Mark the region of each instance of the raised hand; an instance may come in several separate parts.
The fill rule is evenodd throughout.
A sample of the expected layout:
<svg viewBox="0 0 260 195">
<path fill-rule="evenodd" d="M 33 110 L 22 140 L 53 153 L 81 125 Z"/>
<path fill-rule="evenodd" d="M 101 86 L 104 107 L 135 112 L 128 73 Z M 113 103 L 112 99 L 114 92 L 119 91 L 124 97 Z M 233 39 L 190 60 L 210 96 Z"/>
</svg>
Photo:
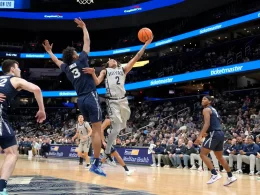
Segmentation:
<svg viewBox="0 0 260 195">
<path fill-rule="evenodd" d="M 45 40 L 43 44 L 42 44 L 44 48 L 46 51 L 47 52 L 52 51 L 53 43 L 51 45 L 48 40 Z"/>
<path fill-rule="evenodd" d="M 91 74 L 91 75 L 95 73 L 95 69 L 93 68 L 83 68 L 82 71 L 86 74 Z"/>
<path fill-rule="evenodd" d="M 77 25 L 77 27 L 82 28 L 86 27 L 85 23 L 80 19 L 82 18 L 75 18 L 74 21 Z"/>
<path fill-rule="evenodd" d="M 46 118 L 46 114 L 45 111 L 43 111 L 39 110 L 36 115 L 35 117 L 38 123 L 42 123 Z"/>
</svg>

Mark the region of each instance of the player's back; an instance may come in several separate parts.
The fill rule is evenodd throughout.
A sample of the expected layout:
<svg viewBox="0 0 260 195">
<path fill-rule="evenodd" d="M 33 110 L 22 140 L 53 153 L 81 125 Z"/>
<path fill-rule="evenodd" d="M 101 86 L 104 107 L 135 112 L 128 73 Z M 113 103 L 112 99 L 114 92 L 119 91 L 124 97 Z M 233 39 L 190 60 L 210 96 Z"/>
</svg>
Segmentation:
<svg viewBox="0 0 260 195">
<path fill-rule="evenodd" d="M 96 91 L 96 86 L 93 79 L 91 75 L 87 74 L 85 74 L 82 72 L 82 68 L 84 68 L 89 67 L 88 60 L 88 56 L 86 52 L 84 51 L 82 51 L 80 55 L 78 60 L 77 60 L 72 64 L 68 65 L 66 64 L 62 64 L 61 67 L 62 71 L 65 72 L 67 77 L 71 82 L 78 95 L 79 96 L 88 94 L 91 92 Z"/>
<path fill-rule="evenodd" d="M 208 132 L 217 131 L 221 131 L 221 127 L 220 120 L 218 113 L 215 108 L 214 108 L 211 106 L 207 107 L 210 108 L 212 112 L 212 114 L 210 116 L 210 126 L 208 130 Z"/>
<path fill-rule="evenodd" d="M 2 102 L 0 106 L 0 117 L 2 117 L 6 122 L 7 118 L 7 111 L 9 102 L 16 96 L 18 92 L 13 86 L 11 82 L 11 78 L 15 77 L 11 75 L 3 75 L 5 76 L 0 76 L 0 93 L 4 94 L 6 97 L 7 98 L 6 101 Z"/>
<path fill-rule="evenodd" d="M 105 83 L 107 92 L 106 96 L 108 97 L 115 98 L 121 98 L 125 97 L 125 93 L 126 93 L 124 86 L 125 82 L 125 75 L 124 71 L 122 67 L 118 67 L 116 68 L 106 68 L 106 76 Z"/>
</svg>

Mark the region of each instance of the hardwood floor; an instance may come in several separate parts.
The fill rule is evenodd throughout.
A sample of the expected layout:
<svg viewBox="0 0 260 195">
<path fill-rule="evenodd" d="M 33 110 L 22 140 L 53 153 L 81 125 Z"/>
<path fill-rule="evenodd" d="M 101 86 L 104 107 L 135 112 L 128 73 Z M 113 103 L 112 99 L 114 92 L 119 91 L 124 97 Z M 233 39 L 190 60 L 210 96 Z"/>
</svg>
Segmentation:
<svg viewBox="0 0 260 195">
<path fill-rule="evenodd" d="M 254 195 L 259 194 L 260 180 L 257 180 L 257 176 L 237 175 L 238 181 L 232 184 L 228 187 L 224 187 L 223 184 L 226 179 L 226 174 L 221 174 L 223 178 L 211 185 L 206 184 L 210 176 L 210 172 L 202 172 L 164 168 L 140 166 L 133 166 L 129 165 L 129 169 L 134 169 L 135 171 L 132 176 L 126 176 L 123 168 L 119 165 L 116 167 L 112 167 L 105 165 L 104 169 L 107 174 L 107 177 L 103 177 L 97 176 L 91 173 L 82 166 L 78 165 L 78 161 L 72 160 L 48 159 L 37 159 L 29 160 L 24 157 L 20 157 L 13 175 L 15 179 L 11 179 L 8 189 L 11 194 L 25 194 L 24 191 L 28 190 L 27 194 L 59 194 L 62 190 L 67 189 L 68 194 L 75 194 L 80 193 L 84 189 L 84 194 L 96 194 L 103 190 L 104 194 L 149 194 L 172 195 L 189 195 L 193 194 L 208 195 Z M 44 193 L 44 185 L 41 189 L 43 193 L 35 192 L 37 191 L 33 183 L 33 179 L 30 180 L 32 184 L 31 187 L 36 191 L 32 193 L 29 192 L 30 187 L 28 182 L 28 186 L 24 185 L 19 187 L 25 187 L 26 189 L 22 189 L 23 193 L 19 193 L 19 188 L 17 188 L 15 184 L 22 184 L 18 181 L 26 181 L 33 177 L 39 184 L 44 183 L 45 178 L 50 183 L 59 182 L 61 187 L 54 186 L 53 190 L 48 192 Z M 3 163 L 3 154 L 0 157 L 0 163 Z M 95 191 L 97 187 L 98 184 L 99 192 Z"/>
</svg>

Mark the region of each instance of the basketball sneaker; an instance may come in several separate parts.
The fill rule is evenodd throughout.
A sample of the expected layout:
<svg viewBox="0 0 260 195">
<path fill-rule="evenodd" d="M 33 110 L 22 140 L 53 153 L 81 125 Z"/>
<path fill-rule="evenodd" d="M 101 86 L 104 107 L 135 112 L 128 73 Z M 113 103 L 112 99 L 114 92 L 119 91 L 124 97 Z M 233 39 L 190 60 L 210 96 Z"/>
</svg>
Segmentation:
<svg viewBox="0 0 260 195">
<path fill-rule="evenodd" d="M 217 175 L 213 175 L 213 173 L 210 179 L 207 183 L 207 184 L 211 184 L 215 182 L 220 179 L 221 179 L 222 176 L 218 174 Z"/>
<path fill-rule="evenodd" d="M 8 195 L 7 190 L 5 188 L 1 193 L 0 191 L 0 195 Z"/>
<path fill-rule="evenodd" d="M 89 170 L 89 171 L 98 175 L 106 177 L 106 175 L 100 167 L 96 167 L 95 164 L 92 164 L 90 169 Z"/>
<path fill-rule="evenodd" d="M 190 169 L 191 170 L 197 170 L 197 168 L 194 164 Z"/>
<path fill-rule="evenodd" d="M 84 167 L 87 169 L 90 169 L 90 164 L 88 164 Z"/>
<path fill-rule="evenodd" d="M 127 175 L 127 176 L 131 176 L 134 172 L 134 170 L 127 170 L 129 171 L 125 171 Z"/>
<path fill-rule="evenodd" d="M 236 181 L 237 181 L 237 178 L 233 176 L 232 177 L 228 177 L 226 182 L 225 182 L 224 186 L 227 186 L 231 184 Z"/>
<path fill-rule="evenodd" d="M 115 166 L 117 166 L 116 163 L 113 159 L 110 154 L 105 154 L 106 158 L 107 165 L 108 164 L 111 166 L 117 167 Z"/>
</svg>

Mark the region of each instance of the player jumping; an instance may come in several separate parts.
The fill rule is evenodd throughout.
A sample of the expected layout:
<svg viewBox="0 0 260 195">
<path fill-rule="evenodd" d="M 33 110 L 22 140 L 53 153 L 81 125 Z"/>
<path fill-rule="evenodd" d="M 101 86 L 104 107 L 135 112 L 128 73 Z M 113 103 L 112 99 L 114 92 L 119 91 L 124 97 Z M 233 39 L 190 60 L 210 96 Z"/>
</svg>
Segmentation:
<svg viewBox="0 0 260 195">
<path fill-rule="evenodd" d="M 83 74 L 82 69 L 89 67 L 88 60 L 88 54 L 90 51 L 90 40 L 88 31 L 84 22 L 80 18 L 74 20 L 78 27 L 83 30 L 84 37 L 84 41 L 83 50 L 79 56 L 73 47 L 67 47 L 63 52 L 63 61 L 61 61 L 53 54 L 52 49 L 53 44 L 50 45 L 48 40 L 45 40 L 43 45 L 45 49 L 49 54 L 56 65 L 65 73 L 67 77 L 71 82 L 78 95 L 78 100 L 77 102 L 80 111 L 83 115 L 85 119 L 88 115 L 92 126 L 92 143 L 94 150 L 94 162 L 89 171 L 102 176 L 107 176 L 99 166 L 99 157 L 101 149 L 101 130 L 102 112 L 99 103 L 99 99 L 98 95 L 96 91 L 96 86 L 92 76 Z"/>
<path fill-rule="evenodd" d="M 105 151 L 105 155 L 110 159 L 111 148 L 118 135 L 120 131 L 126 128 L 127 121 L 130 117 L 131 112 L 129 107 L 127 98 L 125 95 L 126 92 L 124 87 L 126 75 L 130 72 L 136 62 L 140 59 L 144 52 L 147 46 L 153 41 L 153 37 L 148 40 L 134 58 L 129 61 L 126 66 L 122 67 L 120 63 L 113 59 L 109 59 L 109 60 L 106 64 L 107 68 L 101 71 L 98 78 L 95 73 L 95 69 L 91 68 L 83 68 L 83 73 L 91 74 L 94 80 L 96 85 L 99 85 L 105 79 L 106 92 L 107 90 L 106 96 L 106 100 L 108 113 L 111 120 L 112 131 L 108 137 L 107 146 Z"/>
<path fill-rule="evenodd" d="M 101 127 L 102 133 L 102 149 L 105 150 L 106 146 L 107 145 L 105 140 L 108 136 L 109 135 L 107 131 L 109 128 L 111 124 L 111 120 L 108 118 L 104 120 Z M 124 161 L 119 154 L 112 145 L 111 150 L 111 156 L 115 157 L 116 159 L 119 163 L 124 169 L 126 174 L 129 176 L 131 176 L 134 171 L 133 170 L 129 170 Z M 106 160 L 105 156 L 101 161 L 101 163 L 104 163 Z M 111 166 L 116 166 L 116 164 L 111 164 L 110 160 L 109 162 L 108 160 L 108 164 L 113 165 Z"/>
<path fill-rule="evenodd" d="M 222 166 L 223 166 L 227 173 L 228 177 L 226 182 L 223 186 L 227 186 L 236 181 L 237 179 L 232 175 L 231 170 L 227 162 L 223 157 L 224 135 L 224 134 L 221 128 L 219 115 L 218 114 L 215 108 L 212 107 L 211 104 L 214 98 L 215 97 L 209 96 L 205 96 L 202 100 L 202 106 L 204 107 L 203 112 L 204 120 L 204 124 L 202 130 L 199 135 L 196 141 L 195 140 L 195 144 L 200 144 L 201 141 L 204 136 L 207 135 L 204 142 L 203 142 L 200 154 L 200 156 L 203 161 L 211 171 L 212 175 L 210 179 L 207 183 L 207 184 L 211 184 L 215 182 L 221 178 L 221 175 L 216 172 L 218 171 L 215 170 L 211 161 L 208 157 L 208 155 L 211 151 L 211 149 Z"/>
<path fill-rule="evenodd" d="M 0 93 L 5 95 L 7 101 L 0 102 L 0 146 L 3 150 L 5 154 L 5 159 L 3 164 L 1 168 L 0 191 L 0 195 L 8 195 L 6 188 L 8 179 L 12 174 L 16 164 L 18 157 L 18 148 L 14 130 L 10 125 L 7 118 L 7 114 L 8 106 L 10 102 L 17 94 L 21 90 L 25 90 L 34 93 L 35 98 L 38 104 L 39 110 L 36 115 L 37 122 L 42 123 L 46 118 L 45 110 L 41 90 L 38 86 L 20 78 L 21 76 L 21 70 L 19 69 L 18 62 L 13 60 L 5 60 L 2 64 L 2 70 L 5 75 L 0 77 Z"/>
</svg>

